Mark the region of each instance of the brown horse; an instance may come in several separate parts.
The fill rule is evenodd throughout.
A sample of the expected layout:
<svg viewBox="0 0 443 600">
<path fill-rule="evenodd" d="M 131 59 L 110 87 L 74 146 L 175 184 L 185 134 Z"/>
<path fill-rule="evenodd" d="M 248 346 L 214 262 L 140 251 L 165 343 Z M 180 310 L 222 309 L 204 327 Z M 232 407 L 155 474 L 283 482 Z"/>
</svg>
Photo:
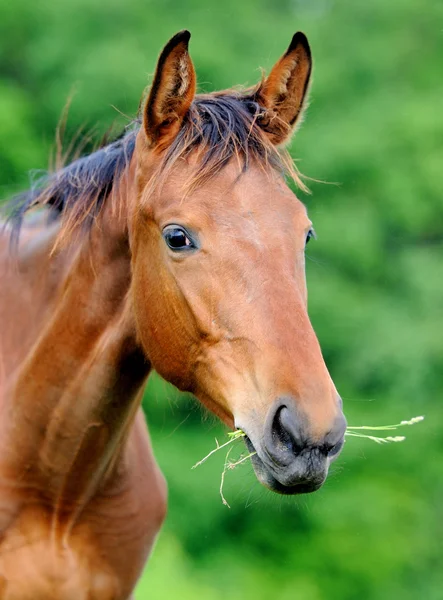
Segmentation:
<svg viewBox="0 0 443 600">
<path fill-rule="evenodd" d="M 152 453 L 140 401 L 151 368 L 181 389 L 191 391 L 229 426 L 244 429 L 258 479 L 270 489 L 289 495 L 317 490 L 324 481 L 331 461 L 342 448 L 345 424 L 340 401 L 307 314 L 304 249 L 313 229 L 304 207 L 285 183 L 285 174 L 300 180 L 286 153 L 278 149 L 300 120 L 311 71 L 310 49 L 304 34 L 296 33 L 286 53 L 256 88 L 195 96 L 196 76 L 188 52 L 189 32 L 183 31 L 171 39 L 161 54 L 150 93 L 142 104 L 141 119 L 119 140 L 50 174 L 41 184 L 14 201 L 14 212 L 0 236 L 0 600 L 122 600 L 130 598 L 166 513 L 166 486 Z"/>
</svg>

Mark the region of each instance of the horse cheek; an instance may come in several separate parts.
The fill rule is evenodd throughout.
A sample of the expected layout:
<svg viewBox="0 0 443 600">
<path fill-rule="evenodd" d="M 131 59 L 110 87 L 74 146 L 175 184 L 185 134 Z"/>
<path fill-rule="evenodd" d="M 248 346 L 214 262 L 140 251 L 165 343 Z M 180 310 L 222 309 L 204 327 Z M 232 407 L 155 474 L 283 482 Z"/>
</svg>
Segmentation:
<svg viewBox="0 0 443 600">
<path fill-rule="evenodd" d="M 153 273 L 152 269 L 135 268 L 134 275 L 133 296 L 134 310 L 138 336 L 147 357 L 156 371 L 165 379 L 180 389 L 186 391 L 192 390 L 194 386 L 192 375 L 192 358 L 195 335 L 192 317 L 187 306 L 181 301 L 174 282 L 161 269 Z"/>
</svg>

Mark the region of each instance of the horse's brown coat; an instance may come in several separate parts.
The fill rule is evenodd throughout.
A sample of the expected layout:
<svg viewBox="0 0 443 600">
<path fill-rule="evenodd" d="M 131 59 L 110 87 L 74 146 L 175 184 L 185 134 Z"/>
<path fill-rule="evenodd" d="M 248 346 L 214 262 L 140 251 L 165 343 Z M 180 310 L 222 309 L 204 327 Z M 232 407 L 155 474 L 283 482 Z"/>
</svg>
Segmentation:
<svg viewBox="0 0 443 600">
<path fill-rule="evenodd" d="M 153 456 L 139 400 L 151 366 L 182 389 L 190 390 L 228 425 L 244 427 L 257 445 L 272 401 L 281 394 L 295 399 L 306 418 L 313 443 L 323 437 L 340 411 L 336 393 L 306 312 L 304 243 L 311 224 L 303 207 L 268 160 L 260 163 L 253 151 L 245 165 L 247 148 L 234 146 L 231 160 L 202 164 L 205 149 L 196 148 L 184 136 L 181 152 L 162 160 L 184 128 L 193 108 L 195 74 L 187 49 L 189 34 L 182 32 L 169 41 L 160 58 L 151 91 L 142 111 L 143 125 L 138 133 L 134 153 L 85 237 L 61 220 L 46 226 L 42 215 L 22 228 L 18 248 L 10 254 L 8 228 L 0 238 L 0 600 L 128 600 L 166 514 L 166 485 Z M 286 54 L 257 89 L 244 95 L 263 107 L 263 113 L 250 123 L 250 144 L 263 144 L 263 156 L 273 155 L 272 143 L 282 142 L 300 116 L 310 73 L 310 50 L 303 34 L 297 34 Z M 164 226 L 171 223 L 183 224 L 198 233 L 202 249 L 187 257 L 170 253 L 161 234 Z"/>
</svg>

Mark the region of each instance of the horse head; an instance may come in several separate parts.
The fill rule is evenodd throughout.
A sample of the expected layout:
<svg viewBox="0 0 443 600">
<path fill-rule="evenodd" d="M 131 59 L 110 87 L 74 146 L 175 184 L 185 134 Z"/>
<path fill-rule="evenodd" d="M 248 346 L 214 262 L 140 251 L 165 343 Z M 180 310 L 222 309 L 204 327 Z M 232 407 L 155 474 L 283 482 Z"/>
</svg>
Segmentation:
<svg viewBox="0 0 443 600">
<path fill-rule="evenodd" d="M 138 337 L 153 368 L 180 389 L 189 391 L 230 427 L 244 430 L 257 478 L 270 489 L 287 495 L 317 490 L 325 480 L 330 463 L 342 449 L 346 425 L 339 396 L 324 361 L 307 312 L 307 294 L 305 274 L 305 247 L 314 233 L 305 207 L 286 183 L 287 175 L 300 179 L 286 152 L 281 149 L 301 120 L 311 73 L 311 56 L 307 38 L 296 32 L 285 54 L 256 88 L 196 95 L 196 75 L 188 50 L 189 32 L 183 30 L 171 39 L 161 53 L 151 89 L 142 106 L 142 125 L 137 135 L 134 157 L 135 187 L 129 236 L 132 256 L 132 296 Z"/>
</svg>

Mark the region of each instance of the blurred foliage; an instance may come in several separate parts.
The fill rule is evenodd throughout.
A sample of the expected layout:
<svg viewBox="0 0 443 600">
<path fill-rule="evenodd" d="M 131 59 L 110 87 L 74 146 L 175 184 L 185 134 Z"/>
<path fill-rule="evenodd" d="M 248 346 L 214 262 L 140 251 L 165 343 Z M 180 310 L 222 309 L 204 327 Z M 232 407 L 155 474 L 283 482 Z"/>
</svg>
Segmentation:
<svg viewBox="0 0 443 600">
<path fill-rule="evenodd" d="M 80 125 L 102 134 L 114 120 L 124 126 L 124 114 L 133 115 L 161 47 L 179 28 L 192 30 L 191 52 L 196 65 L 201 91 L 252 83 L 283 53 L 295 29 L 307 32 L 315 59 L 315 73 L 307 119 L 290 148 L 304 173 L 325 183 L 311 181 L 313 196 L 305 198 L 319 239 L 309 245 L 307 266 L 311 317 L 351 424 L 381 424 L 425 413 L 426 422 L 408 431 L 406 443 L 381 448 L 364 440 L 349 440 L 323 489 L 310 497 L 280 498 L 261 488 L 247 465 L 228 475 L 226 493 L 233 509 L 222 506 L 218 493 L 223 457 L 215 457 L 193 472 L 190 467 L 213 447 L 213 438 L 224 434 L 213 418 L 203 419 L 197 405 L 154 376 L 144 398 L 156 453 L 170 486 L 170 515 L 137 593 L 138 600 L 171 598 L 217 600 L 268 600 L 441 599 L 443 595 L 443 478 L 442 394 L 443 384 L 443 207 L 442 188 L 443 110 L 443 3 L 438 0 L 376 0 L 366 3 L 337 0 L 125 0 L 66 0 L 56 3 L 49 0 L 0 2 L 0 187 L 3 198 L 26 184 L 29 170 L 46 168 L 55 128 L 66 99 L 75 91 L 70 114 L 70 136 Z"/>
</svg>

